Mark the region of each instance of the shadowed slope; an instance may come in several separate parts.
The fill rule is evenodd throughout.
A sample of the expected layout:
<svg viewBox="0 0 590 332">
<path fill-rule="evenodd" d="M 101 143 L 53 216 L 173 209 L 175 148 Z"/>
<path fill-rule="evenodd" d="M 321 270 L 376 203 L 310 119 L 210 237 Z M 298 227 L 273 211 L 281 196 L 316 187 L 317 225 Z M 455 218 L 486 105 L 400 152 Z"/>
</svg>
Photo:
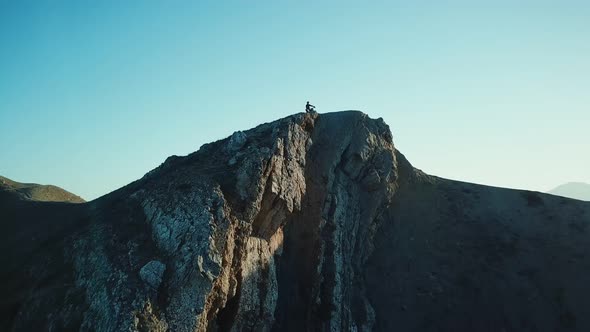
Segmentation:
<svg viewBox="0 0 590 332">
<path fill-rule="evenodd" d="M 387 213 L 388 222 L 384 223 L 376 239 L 376 249 L 367 266 L 366 273 L 371 302 L 376 310 L 377 330 L 425 331 L 586 331 L 590 329 L 589 291 L 586 283 L 590 274 L 590 204 L 536 192 L 510 190 L 453 181 L 433 177 L 412 180 L 401 186 Z"/>
</svg>

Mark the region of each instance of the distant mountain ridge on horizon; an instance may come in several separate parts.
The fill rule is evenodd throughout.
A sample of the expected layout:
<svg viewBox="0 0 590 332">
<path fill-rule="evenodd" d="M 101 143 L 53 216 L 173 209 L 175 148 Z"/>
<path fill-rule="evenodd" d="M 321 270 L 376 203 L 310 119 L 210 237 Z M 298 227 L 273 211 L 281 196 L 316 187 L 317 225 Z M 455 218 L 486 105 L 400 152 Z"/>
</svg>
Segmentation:
<svg viewBox="0 0 590 332">
<path fill-rule="evenodd" d="M 21 183 L 2 176 L 0 176 L 0 192 L 21 200 L 28 200 L 46 202 L 59 202 L 82 203 L 86 202 L 83 198 L 55 185 L 44 185 L 33 183 Z"/>
<path fill-rule="evenodd" d="M 590 201 L 590 184 L 581 182 L 569 182 L 556 187 L 548 192 L 548 193 L 560 196 L 586 201 Z"/>
</svg>

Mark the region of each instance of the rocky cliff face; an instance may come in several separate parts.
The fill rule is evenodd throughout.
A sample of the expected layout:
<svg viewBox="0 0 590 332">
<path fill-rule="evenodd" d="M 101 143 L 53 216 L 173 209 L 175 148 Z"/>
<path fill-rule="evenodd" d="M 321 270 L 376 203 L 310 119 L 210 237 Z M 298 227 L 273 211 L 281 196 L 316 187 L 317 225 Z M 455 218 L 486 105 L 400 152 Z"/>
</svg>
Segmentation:
<svg viewBox="0 0 590 332">
<path fill-rule="evenodd" d="M 417 330 L 502 330 L 588 328 L 589 293 L 581 281 L 590 276 L 587 255 L 590 245 L 586 230 L 590 220 L 590 205 L 550 196 L 457 183 L 432 177 L 414 169 L 394 147 L 390 131 L 382 120 L 373 120 L 358 111 L 326 114 L 297 114 L 207 145 L 187 157 L 172 157 L 141 179 L 96 201 L 81 205 L 26 206 L 26 210 L 46 209 L 45 218 L 59 227 L 32 235 L 22 228 L 41 227 L 15 209 L 7 221 L 12 239 L 0 248 L 7 254 L 2 263 L 2 320 L 8 330 L 188 331 Z"/>
</svg>

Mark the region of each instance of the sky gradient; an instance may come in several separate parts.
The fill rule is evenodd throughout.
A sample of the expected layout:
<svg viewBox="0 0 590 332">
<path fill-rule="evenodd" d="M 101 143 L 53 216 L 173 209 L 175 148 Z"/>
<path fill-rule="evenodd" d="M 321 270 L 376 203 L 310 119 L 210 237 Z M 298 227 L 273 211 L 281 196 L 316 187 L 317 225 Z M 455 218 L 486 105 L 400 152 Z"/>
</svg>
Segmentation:
<svg viewBox="0 0 590 332">
<path fill-rule="evenodd" d="M 416 167 L 437 176 L 490 185 L 544 191 L 569 181 L 590 182 L 590 1 L 494 1 L 484 2 L 462 1 L 362 2 L 330 1 L 313 2 L 99 1 L 0 1 L 0 174 L 17 181 L 57 185 L 91 200 L 141 177 L 173 154 L 186 155 L 206 143 L 302 110 L 308 99 L 322 112 L 359 109 L 374 118 L 383 117 L 392 129 L 395 144 Z"/>
</svg>

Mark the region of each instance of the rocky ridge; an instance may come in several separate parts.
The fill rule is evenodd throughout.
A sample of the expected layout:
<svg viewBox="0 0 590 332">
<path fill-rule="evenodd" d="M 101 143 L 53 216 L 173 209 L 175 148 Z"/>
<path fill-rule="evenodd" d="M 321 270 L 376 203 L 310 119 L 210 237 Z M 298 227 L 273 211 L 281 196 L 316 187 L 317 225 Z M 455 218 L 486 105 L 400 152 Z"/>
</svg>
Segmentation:
<svg viewBox="0 0 590 332">
<path fill-rule="evenodd" d="M 572 273 L 567 262 L 575 258 L 581 275 L 590 276 L 590 267 L 586 258 L 590 243 L 585 232 L 590 219 L 590 205 L 536 193 L 514 191 L 459 183 L 433 177 L 416 170 L 394 146 L 389 128 L 381 119 L 375 120 L 360 112 L 352 111 L 325 114 L 301 113 L 207 144 L 187 157 L 174 156 L 136 182 L 88 204 L 49 206 L 46 218 L 60 227 L 34 241 L 18 235 L 35 221 L 8 222 L 17 242 L 37 250 L 21 250 L 9 243 L 0 248 L 7 254 L 1 273 L 5 282 L 0 291 L 8 296 L 1 303 L 2 320 L 8 330 L 185 331 L 299 331 L 306 330 L 355 331 L 382 330 L 486 330 L 529 328 L 582 328 L 589 325 L 585 300 L 573 293 L 590 295 L 580 287 L 582 278 Z M 517 315 L 482 306 L 480 311 L 472 305 L 479 302 L 478 293 L 493 297 L 487 303 L 515 302 L 518 307 L 537 295 L 541 304 Z M 563 272 L 542 270 L 548 261 L 563 267 Z M 493 293 L 499 287 L 520 292 L 524 295 L 515 297 L 509 291 Z M 448 312 L 464 313 L 479 318 L 475 321 Z M 458 298 L 457 303 L 440 303 L 446 298 Z M 556 288 L 560 303 L 551 302 Z M 15 211 L 13 219 L 24 218 Z M 549 257 L 549 248 L 557 248 Z"/>
</svg>

